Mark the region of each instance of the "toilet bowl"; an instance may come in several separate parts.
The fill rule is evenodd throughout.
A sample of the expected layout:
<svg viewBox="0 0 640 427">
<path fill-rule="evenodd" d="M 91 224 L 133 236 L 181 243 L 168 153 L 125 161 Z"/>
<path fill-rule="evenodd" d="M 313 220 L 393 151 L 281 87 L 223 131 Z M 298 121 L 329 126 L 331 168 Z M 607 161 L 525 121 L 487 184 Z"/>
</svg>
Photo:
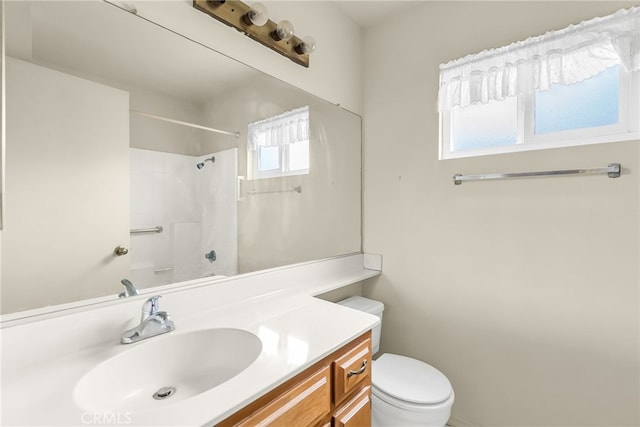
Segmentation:
<svg viewBox="0 0 640 427">
<path fill-rule="evenodd" d="M 455 397 L 452 387 L 446 376 L 432 366 L 419 360 L 395 354 L 386 353 L 379 356 L 372 364 L 372 427 L 411 427 L 415 426 L 432 427 L 443 427 L 448 422 Z M 376 315 L 382 320 L 384 306 L 381 302 L 358 296 L 353 296 L 337 303 L 338 304 Z M 372 330 L 372 351 L 375 355 L 379 350 L 381 324 Z"/>
</svg>

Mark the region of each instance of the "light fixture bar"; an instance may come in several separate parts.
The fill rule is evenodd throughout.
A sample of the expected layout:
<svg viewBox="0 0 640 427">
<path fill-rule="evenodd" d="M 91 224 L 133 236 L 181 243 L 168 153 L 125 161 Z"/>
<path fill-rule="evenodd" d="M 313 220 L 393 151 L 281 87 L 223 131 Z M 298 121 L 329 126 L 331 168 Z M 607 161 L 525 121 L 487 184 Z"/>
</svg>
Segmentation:
<svg viewBox="0 0 640 427">
<path fill-rule="evenodd" d="M 297 46 L 302 44 L 303 40 L 295 36 L 288 40 L 281 40 L 277 41 L 272 35 L 275 31 L 278 24 L 269 19 L 265 25 L 259 26 L 250 24 L 245 21 L 244 16 L 249 12 L 250 7 L 241 1 L 229 0 L 222 2 L 214 0 L 193 0 L 193 7 L 236 29 L 255 40 L 288 58 L 294 62 L 305 67 L 309 68 L 309 54 L 305 53 L 301 54 L 296 49 Z"/>
</svg>

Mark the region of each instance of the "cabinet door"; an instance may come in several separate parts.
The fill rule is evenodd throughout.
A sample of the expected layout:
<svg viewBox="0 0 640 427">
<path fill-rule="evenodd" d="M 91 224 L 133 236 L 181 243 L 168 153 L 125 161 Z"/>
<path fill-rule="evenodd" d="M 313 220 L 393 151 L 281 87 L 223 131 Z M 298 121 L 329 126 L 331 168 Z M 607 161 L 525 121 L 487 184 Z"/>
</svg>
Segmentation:
<svg viewBox="0 0 640 427">
<path fill-rule="evenodd" d="M 334 382 L 334 400 L 337 405 L 360 385 L 370 384 L 371 360 L 371 340 L 367 339 L 342 356 L 336 359 L 333 365 Z"/>
<path fill-rule="evenodd" d="M 330 368 L 326 366 L 286 392 L 275 400 L 237 424 L 239 426 L 251 427 L 258 426 L 284 427 L 313 425 L 330 413 L 331 408 L 330 397 L 331 392 L 330 385 Z"/>
<path fill-rule="evenodd" d="M 371 411 L 370 386 L 367 386 L 351 400 L 347 402 L 344 406 L 337 410 L 333 418 L 333 427 L 371 427 Z"/>
</svg>

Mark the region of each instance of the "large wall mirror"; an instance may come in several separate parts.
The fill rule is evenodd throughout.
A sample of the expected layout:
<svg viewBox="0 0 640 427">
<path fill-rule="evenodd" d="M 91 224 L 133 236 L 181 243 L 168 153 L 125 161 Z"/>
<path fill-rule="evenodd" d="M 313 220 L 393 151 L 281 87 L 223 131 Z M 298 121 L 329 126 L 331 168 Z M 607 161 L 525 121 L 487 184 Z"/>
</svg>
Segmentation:
<svg viewBox="0 0 640 427">
<path fill-rule="evenodd" d="M 107 295 L 116 299 L 126 278 L 140 289 L 234 275 L 304 261 L 357 252 L 361 250 L 361 122 L 360 117 L 229 58 L 132 13 L 102 1 L 4 2 L 6 86 L 6 145 L 4 227 L 2 231 L 2 314 Z"/>
</svg>

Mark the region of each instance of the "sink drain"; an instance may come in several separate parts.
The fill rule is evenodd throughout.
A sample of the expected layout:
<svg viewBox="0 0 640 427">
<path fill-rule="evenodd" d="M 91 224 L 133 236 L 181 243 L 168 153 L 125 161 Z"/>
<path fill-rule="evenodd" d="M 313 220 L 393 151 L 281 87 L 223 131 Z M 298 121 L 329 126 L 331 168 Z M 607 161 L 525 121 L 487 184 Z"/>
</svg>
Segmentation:
<svg viewBox="0 0 640 427">
<path fill-rule="evenodd" d="M 153 394 L 153 398 L 157 400 L 163 400 L 168 398 L 172 396 L 176 391 L 175 387 L 163 387 L 157 391 Z"/>
</svg>

